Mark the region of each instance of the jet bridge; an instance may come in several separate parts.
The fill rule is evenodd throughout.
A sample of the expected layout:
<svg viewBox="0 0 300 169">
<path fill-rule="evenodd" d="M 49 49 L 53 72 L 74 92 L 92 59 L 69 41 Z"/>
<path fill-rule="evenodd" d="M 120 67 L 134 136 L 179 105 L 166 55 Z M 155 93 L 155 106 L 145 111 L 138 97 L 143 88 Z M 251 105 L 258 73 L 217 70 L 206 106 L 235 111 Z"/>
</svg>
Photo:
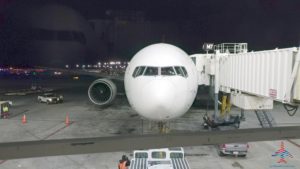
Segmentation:
<svg viewBox="0 0 300 169">
<path fill-rule="evenodd" d="M 233 43 L 229 44 L 214 45 L 214 53 L 200 54 L 191 55 L 192 59 L 195 63 L 198 71 L 198 85 L 208 85 L 213 86 L 216 100 L 219 92 L 220 92 L 230 95 L 231 101 L 232 104 L 244 110 L 262 110 L 273 109 L 273 101 L 277 101 L 287 105 L 296 106 L 300 101 L 300 68 L 299 70 L 300 55 L 299 48 L 294 47 L 290 48 L 248 52 L 246 43 Z"/>
</svg>

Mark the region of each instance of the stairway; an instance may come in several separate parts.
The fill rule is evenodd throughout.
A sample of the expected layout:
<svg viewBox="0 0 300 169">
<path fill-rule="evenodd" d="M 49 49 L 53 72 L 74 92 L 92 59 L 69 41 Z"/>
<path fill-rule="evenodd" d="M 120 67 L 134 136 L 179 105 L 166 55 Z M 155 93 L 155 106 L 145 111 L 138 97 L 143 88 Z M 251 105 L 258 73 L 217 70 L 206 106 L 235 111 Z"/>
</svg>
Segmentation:
<svg viewBox="0 0 300 169">
<path fill-rule="evenodd" d="M 270 112 L 267 112 L 263 110 L 255 110 L 255 113 L 259 121 L 261 126 L 263 127 L 261 128 L 269 128 L 275 126 L 275 121 Z"/>
</svg>

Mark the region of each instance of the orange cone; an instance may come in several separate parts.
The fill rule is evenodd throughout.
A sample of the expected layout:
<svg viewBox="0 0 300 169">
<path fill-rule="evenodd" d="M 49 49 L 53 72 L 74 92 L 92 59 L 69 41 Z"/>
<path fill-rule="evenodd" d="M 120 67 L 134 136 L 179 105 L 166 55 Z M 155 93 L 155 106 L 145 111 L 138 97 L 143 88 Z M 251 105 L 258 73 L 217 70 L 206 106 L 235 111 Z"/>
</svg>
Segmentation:
<svg viewBox="0 0 300 169">
<path fill-rule="evenodd" d="M 23 124 L 27 123 L 27 119 L 25 113 L 22 118 L 22 122 Z"/>
<path fill-rule="evenodd" d="M 65 123 L 68 127 L 70 123 L 69 114 L 67 114 L 65 119 Z"/>
</svg>

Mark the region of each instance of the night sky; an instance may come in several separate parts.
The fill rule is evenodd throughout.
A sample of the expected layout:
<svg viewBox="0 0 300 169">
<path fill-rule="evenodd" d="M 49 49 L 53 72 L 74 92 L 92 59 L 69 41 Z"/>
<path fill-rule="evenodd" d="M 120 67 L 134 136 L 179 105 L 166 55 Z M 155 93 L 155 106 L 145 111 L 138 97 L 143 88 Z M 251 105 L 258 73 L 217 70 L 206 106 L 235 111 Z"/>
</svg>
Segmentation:
<svg viewBox="0 0 300 169">
<path fill-rule="evenodd" d="M 164 25 L 155 27 L 173 27 L 177 29 L 172 33 L 161 33 L 160 29 L 156 32 L 161 38 L 140 37 L 140 43 L 134 42 L 130 42 L 122 47 L 122 44 L 116 44 L 104 36 L 108 42 L 98 43 L 97 49 L 100 50 L 90 52 L 85 50 L 83 62 L 92 62 L 99 60 L 99 56 L 106 55 L 105 60 L 108 55 L 113 55 L 113 59 L 129 60 L 140 47 L 159 41 L 175 44 L 190 54 L 201 52 L 201 47 L 204 42 L 220 43 L 225 42 L 247 42 L 250 50 L 258 50 L 298 46 L 300 41 L 300 1 L 274 0 L 211 0 L 207 1 L 197 0 L 124 0 L 67 0 L 63 1 L 59 0 L 29 0 L 23 1 L 19 0 L 0 0 L 0 31 L 1 37 L 0 60 L 0 64 L 4 65 L 8 63 L 13 65 L 15 62 L 11 59 L 26 57 L 25 61 L 30 62 L 31 65 L 39 64 L 44 65 L 42 61 L 38 62 L 31 58 L 34 52 L 25 51 L 27 41 L 17 39 L 21 37 L 17 32 L 21 30 L 19 21 L 10 16 L 13 15 L 18 15 L 18 10 L 13 9 L 18 5 L 31 4 L 59 4 L 71 8 L 80 14 L 87 20 L 97 19 L 114 21 L 113 16 L 109 15 L 107 11 L 121 11 L 125 13 L 129 11 L 133 11 L 142 13 L 143 20 L 158 25 L 162 23 Z M 104 53 L 100 52 L 107 48 L 113 48 Z M 26 54 L 21 57 L 23 50 Z M 180 36 L 176 37 L 179 30 Z M 21 43 L 13 43 L 19 40 Z M 127 45 L 130 44 L 130 49 Z M 126 34 L 124 31 L 121 33 Z"/>
</svg>

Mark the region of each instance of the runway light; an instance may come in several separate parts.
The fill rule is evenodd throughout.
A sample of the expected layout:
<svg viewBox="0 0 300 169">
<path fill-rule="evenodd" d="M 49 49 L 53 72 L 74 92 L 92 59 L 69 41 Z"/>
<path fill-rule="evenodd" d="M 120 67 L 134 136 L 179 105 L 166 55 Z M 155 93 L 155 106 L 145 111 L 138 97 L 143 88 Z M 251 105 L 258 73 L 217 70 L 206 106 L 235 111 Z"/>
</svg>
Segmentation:
<svg viewBox="0 0 300 169">
<path fill-rule="evenodd" d="M 69 65 L 65 65 L 66 68 L 69 68 Z"/>
</svg>

